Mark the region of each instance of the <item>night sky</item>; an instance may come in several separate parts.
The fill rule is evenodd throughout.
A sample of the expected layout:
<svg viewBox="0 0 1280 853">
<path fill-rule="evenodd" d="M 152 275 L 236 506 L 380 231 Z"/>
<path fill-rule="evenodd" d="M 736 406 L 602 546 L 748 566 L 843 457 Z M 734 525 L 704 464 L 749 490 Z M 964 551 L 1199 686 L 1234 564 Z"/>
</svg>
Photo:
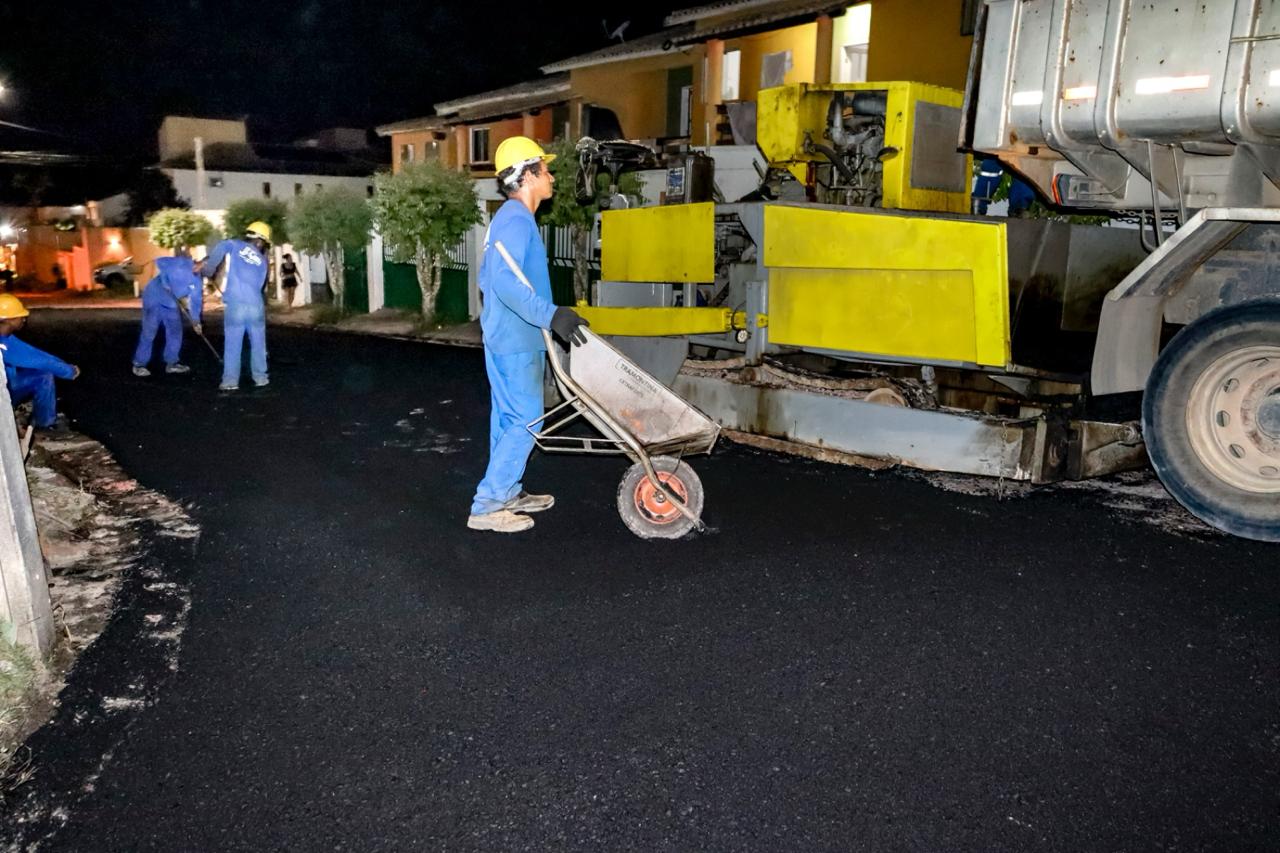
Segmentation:
<svg viewBox="0 0 1280 853">
<path fill-rule="evenodd" d="M 0 103 L 0 119 L 67 134 L 62 138 L 4 132 L 0 147 L 55 147 L 145 160 L 154 157 L 156 128 L 165 113 L 250 119 L 250 139 L 283 143 L 324 127 L 373 125 L 432 113 L 432 104 L 541 76 L 538 66 L 607 45 L 602 18 L 612 27 L 629 18 L 631 37 L 659 29 L 665 12 L 697 2 L 595 4 L 587 16 L 569 12 L 584 5 L 570 0 L 543 2 L 362 3 L 355 0 L 311 0 L 307 2 L 224 0 L 21 2 L 0 0 L 0 79 L 11 91 Z"/>
</svg>

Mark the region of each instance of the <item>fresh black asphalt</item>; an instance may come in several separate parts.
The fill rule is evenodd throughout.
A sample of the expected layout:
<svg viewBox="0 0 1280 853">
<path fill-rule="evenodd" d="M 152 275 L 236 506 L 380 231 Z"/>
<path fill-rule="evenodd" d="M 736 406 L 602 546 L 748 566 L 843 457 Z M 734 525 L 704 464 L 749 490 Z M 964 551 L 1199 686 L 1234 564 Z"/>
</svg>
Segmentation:
<svg viewBox="0 0 1280 853">
<path fill-rule="evenodd" d="M 40 828 L 0 829 L 0 840 L 50 833 L 41 850 L 1021 851 L 1257 850 L 1280 844 L 1280 550 L 1259 543 L 1172 535 L 1082 493 L 1047 490 L 1022 500 L 954 494 L 897 471 L 871 473 L 722 445 L 693 464 L 705 483 L 710 534 L 682 542 L 644 542 L 627 533 L 613 508 L 623 460 L 534 455 L 526 484 L 558 499 L 531 532 L 509 538 L 465 529 L 468 502 L 485 463 L 488 397 L 480 351 L 272 327 L 270 388 L 219 395 L 213 359 L 187 340 L 194 376 L 136 379 L 128 371 L 136 314 L 39 312 L 27 338 L 82 365 L 80 381 L 61 384 L 64 410 L 144 484 L 189 505 L 203 532 L 196 550 L 169 549 L 165 570 L 190 587 L 192 603 L 177 668 L 111 744 L 58 722 L 33 736 L 27 802 L 46 796 L 69 804 Z M 93 691 L 132 676 L 127 629 L 138 603 L 126 597 L 111 627 L 73 675 L 58 719 L 104 713 Z M 92 780 L 73 780 L 76 767 L 95 769 Z"/>
</svg>

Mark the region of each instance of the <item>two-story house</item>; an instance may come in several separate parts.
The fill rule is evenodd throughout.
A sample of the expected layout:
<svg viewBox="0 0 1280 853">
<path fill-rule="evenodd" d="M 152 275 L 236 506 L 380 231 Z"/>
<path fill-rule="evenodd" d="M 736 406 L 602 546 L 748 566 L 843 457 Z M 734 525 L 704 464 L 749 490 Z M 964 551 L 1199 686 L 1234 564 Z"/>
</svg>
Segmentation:
<svg viewBox="0 0 1280 853">
<path fill-rule="evenodd" d="M 731 0 L 672 12 L 661 31 L 543 66 L 545 78 L 436 105 L 437 115 L 380 126 L 377 133 L 392 139 L 393 167 L 430 156 L 483 177 L 495 147 L 509 135 L 524 134 L 546 143 L 560 136 L 685 141 L 698 145 L 750 140 L 750 133 L 732 134 L 730 119 L 740 112 L 745 130 L 750 130 L 754 100 L 760 89 L 782 84 L 906 80 L 963 88 L 979 0 L 877 0 L 851 4 L 844 0 Z"/>
<path fill-rule="evenodd" d="M 569 73 L 573 101 L 579 111 L 612 112 L 626 138 L 658 141 L 681 140 L 700 145 L 752 140 L 748 132 L 732 133 L 735 105 L 743 105 L 742 128 L 753 128 L 754 100 L 759 90 L 783 84 L 907 80 L 964 88 L 977 0 L 878 0 L 852 4 L 842 0 L 738 0 L 680 10 L 665 18 L 666 28 L 655 34 L 543 66 L 544 73 Z"/>
</svg>

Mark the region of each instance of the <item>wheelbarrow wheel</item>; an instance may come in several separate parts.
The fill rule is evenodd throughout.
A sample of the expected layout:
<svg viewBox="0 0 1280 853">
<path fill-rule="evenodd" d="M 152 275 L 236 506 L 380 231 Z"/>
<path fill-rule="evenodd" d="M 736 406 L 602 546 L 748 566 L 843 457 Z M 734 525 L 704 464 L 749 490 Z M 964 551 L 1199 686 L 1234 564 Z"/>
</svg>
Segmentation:
<svg viewBox="0 0 1280 853">
<path fill-rule="evenodd" d="M 642 538 L 676 539 L 690 532 L 695 526 L 649 479 L 643 466 L 637 462 L 629 468 L 618 489 L 618 510 L 623 521 L 632 532 Z M 700 479 L 689 465 L 672 457 L 659 456 L 650 459 L 655 471 L 665 487 L 684 503 L 696 517 L 701 517 L 704 503 L 704 492 Z"/>
</svg>

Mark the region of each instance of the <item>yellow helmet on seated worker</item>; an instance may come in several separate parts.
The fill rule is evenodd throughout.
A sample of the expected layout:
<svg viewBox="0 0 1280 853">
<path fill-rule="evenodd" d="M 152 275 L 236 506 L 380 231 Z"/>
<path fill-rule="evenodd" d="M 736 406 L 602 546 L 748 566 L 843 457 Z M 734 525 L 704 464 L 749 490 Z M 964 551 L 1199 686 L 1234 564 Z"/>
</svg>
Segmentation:
<svg viewBox="0 0 1280 853">
<path fill-rule="evenodd" d="M 505 139 L 497 148 L 494 158 L 496 172 L 501 173 L 512 167 L 520 166 L 539 159 L 547 163 L 555 159 L 557 155 L 549 154 L 536 142 L 528 137 L 516 136 Z"/>
<path fill-rule="evenodd" d="M 0 320 L 9 319 L 15 319 L 29 316 L 29 311 L 18 298 L 10 294 L 0 294 Z"/>
<path fill-rule="evenodd" d="M 269 224 L 261 221 L 256 221 L 249 224 L 246 229 L 246 236 L 251 237 L 259 237 L 270 243 L 271 241 L 272 230 Z"/>
</svg>

